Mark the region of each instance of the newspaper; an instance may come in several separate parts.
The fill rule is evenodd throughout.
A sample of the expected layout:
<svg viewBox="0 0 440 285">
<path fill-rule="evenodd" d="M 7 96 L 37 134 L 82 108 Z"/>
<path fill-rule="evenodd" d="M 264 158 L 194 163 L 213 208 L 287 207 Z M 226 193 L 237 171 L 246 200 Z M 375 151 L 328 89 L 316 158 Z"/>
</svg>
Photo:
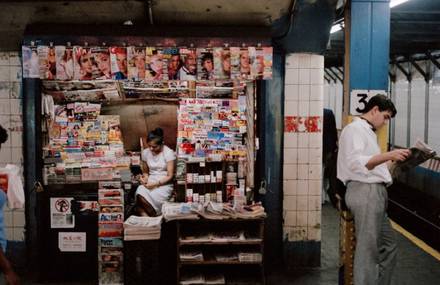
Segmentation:
<svg viewBox="0 0 440 285">
<path fill-rule="evenodd" d="M 429 146 L 425 143 L 419 140 L 417 140 L 414 146 L 410 148 L 411 153 L 407 159 L 403 161 L 393 163 L 390 167 L 390 172 L 393 178 L 397 178 L 401 173 L 407 171 L 412 168 L 436 156 L 436 152 Z"/>
</svg>

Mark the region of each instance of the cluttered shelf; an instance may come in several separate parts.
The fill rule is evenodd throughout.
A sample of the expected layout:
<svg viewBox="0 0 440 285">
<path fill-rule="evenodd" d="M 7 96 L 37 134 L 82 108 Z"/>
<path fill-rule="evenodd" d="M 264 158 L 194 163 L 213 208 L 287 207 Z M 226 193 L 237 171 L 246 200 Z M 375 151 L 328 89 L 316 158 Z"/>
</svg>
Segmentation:
<svg viewBox="0 0 440 285">
<path fill-rule="evenodd" d="M 180 265 L 236 265 L 245 264 L 247 265 L 252 264 L 256 264 L 260 265 L 263 263 L 260 261 L 249 261 L 245 262 L 241 261 L 221 261 L 211 260 L 207 260 L 205 261 L 182 261 L 181 260 Z"/>
<path fill-rule="evenodd" d="M 230 241 L 225 241 L 205 240 L 186 240 L 180 239 L 179 242 L 180 245 L 231 245 L 259 245 L 261 244 L 263 240 L 261 239 L 244 240 Z"/>
</svg>

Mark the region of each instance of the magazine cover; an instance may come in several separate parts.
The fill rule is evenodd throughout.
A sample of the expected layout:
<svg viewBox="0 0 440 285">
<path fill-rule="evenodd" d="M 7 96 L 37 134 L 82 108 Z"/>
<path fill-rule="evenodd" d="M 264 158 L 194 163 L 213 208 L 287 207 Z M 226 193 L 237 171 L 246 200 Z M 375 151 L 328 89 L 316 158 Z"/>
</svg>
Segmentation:
<svg viewBox="0 0 440 285">
<path fill-rule="evenodd" d="M 197 79 L 200 80 L 213 80 L 214 78 L 214 61 L 212 49 L 208 48 L 197 48 L 197 71 Z"/>
<path fill-rule="evenodd" d="M 43 46 L 38 46 L 39 67 L 40 73 L 40 79 L 52 80 L 56 78 L 56 64 L 55 47 Z"/>
<path fill-rule="evenodd" d="M 39 61 L 37 47 L 30 46 L 32 47 L 25 46 L 22 46 L 23 69 L 23 77 L 26 78 L 40 78 Z"/>
<path fill-rule="evenodd" d="M 106 47 L 92 47 L 91 50 L 92 58 L 94 62 L 94 67 L 96 70 L 93 74 L 93 79 L 111 79 L 111 73 L 110 54 L 109 49 Z"/>
<path fill-rule="evenodd" d="M 97 67 L 90 48 L 87 48 L 79 46 L 75 46 L 73 49 L 74 53 L 74 79 L 79 80 L 91 80 L 97 78 L 98 74 Z"/>
<path fill-rule="evenodd" d="M 56 64 L 56 79 L 59 80 L 72 80 L 74 75 L 74 64 L 73 51 L 73 47 L 59 46 L 55 46 Z"/>
<path fill-rule="evenodd" d="M 249 55 L 251 70 L 250 78 L 252 79 L 259 80 L 263 79 L 264 65 L 264 56 L 263 49 L 259 47 L 249 47 Z"/>
<path fill-rule="evenodd" d="M 165 48 L 163 51 L 163 56 L 166 57 L 167 61 L 167 65 L 168 77 L 169 80 L 177 80 L 178 78 L 178 72 L 182 65 L 180 58 L 179 49 L 180 48 L 174 47 L 170 48 Z"/>
<path fill-rule="evenodd" d="M 231 79 L 239 79 L 241 78 L 240 67 L 240 48 L 236 47 L 231 47 L 230 50 L 230 73 Z"/>
<path fill-rule="evenodd" d="M 230 52 L 229 48 L 214 48 L 214 78 L 217 79 L 221 80 L 230 79 L 231 73 L 231 63 Z"/>
<path fill-rule="evenodd" d="M 139 47 L 131 46 L 127 48 L 128 66 L 128 79 L 133 80 L 139 81 L 140 80 L 144 80 L 146 77 L 146 49 L 143 47 Z"/>
<path fill-rule="evenodd" d="M 272 71 L 273 53 L 273 48 L 271 47 L 264 47 L 263 50 L 264 60 L 264 64 L 263 79 L 272 79 Z"/>
<path fill-rule="evenodd" d="M 244 48 L 240 48 L 240 69 L 241 79 L 250 79 L 250 73 L 251 69 L 250 62 L 249 53 L 249 49 L 245 47 Z"/>
<path fill-rule="evenodd" d="M 128 74 L 127 65 L 127 49 L 124 47 L 112 47 L 110 48 L 110 52 L 111 68 L 112 78 L 118 80 L 127 79 Z"/>
<path fill-rule="evenodd" d="M 145 80 L 149 81 L 162 80 L 168 80 L 168 69 L 166 59 L 163 57 L 162 50 L 154 47 L 146 47 L 146 74 Z"/>
<path fill-rule="evenodd" d="M 182 65 L 178 73 L 178 79 L 183 80 L 187 80 L 194 81 L 198 78 L 196 78 L 197 74 L 197 56 L 196 49 L 190 48 L 180 48 L 179 52 L 180 54 L 180 59 L 182 63 Z"/>
</svg>

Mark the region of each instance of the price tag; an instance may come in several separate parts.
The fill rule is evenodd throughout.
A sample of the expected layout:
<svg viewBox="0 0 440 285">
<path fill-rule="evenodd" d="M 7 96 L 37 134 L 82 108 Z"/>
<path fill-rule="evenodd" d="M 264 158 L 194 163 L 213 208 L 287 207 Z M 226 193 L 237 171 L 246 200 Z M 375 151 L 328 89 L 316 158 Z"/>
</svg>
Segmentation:
<svg viewBox="0 0 440 285">
<path fill-rule="evenodd" d="M 205 162 L 203 161 L 204 162 L 200 162 L 199 166 L 201 167 L 205 167 Z"/>
<path fill-rule="evenodd" d="M 350 114 L 353 115 L 359 115 L 363 113 L 368 102 L 370 98 L 378 94 L 380 94 L 384 95 L 388 97 L 387 91 L 383 90 L 363 90 L 355 89 L 351 91 L 350 96 Z"/>
</svg>

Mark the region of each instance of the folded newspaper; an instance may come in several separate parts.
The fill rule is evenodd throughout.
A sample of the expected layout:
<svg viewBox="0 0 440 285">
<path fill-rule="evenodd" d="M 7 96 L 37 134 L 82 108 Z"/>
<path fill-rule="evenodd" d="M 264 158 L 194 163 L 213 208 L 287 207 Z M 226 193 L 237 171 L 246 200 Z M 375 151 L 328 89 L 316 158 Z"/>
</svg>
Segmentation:
<svg viewBox="0 0 440 285">
<path fill-rule="evenodd" d="M 393 178 L 397 177 L 403 172 L 407 171 L 412 168 L 436 156 L 436 152 L 429 146 L 425 143 L 419 140 L 418 139 L 414 146 L 410 148 L 411 153 L 406 160 L 399 162 L 393 163 L 390 167 L 390 172 Z"/>
</svg>

